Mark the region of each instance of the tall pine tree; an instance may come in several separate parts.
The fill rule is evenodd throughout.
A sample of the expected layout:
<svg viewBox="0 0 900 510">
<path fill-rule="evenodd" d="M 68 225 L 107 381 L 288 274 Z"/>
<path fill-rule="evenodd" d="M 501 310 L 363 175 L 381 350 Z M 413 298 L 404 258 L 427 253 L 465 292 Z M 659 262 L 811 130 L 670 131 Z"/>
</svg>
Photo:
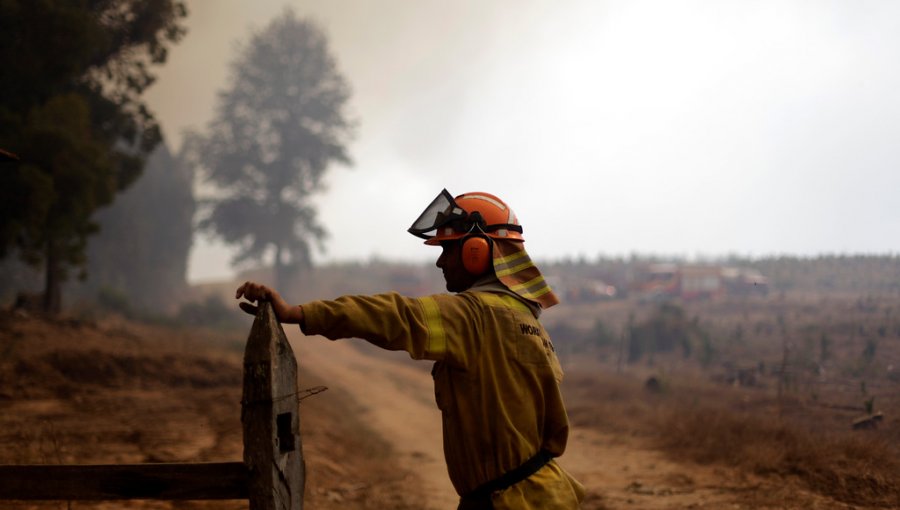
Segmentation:
<svg viewBox="0 0 900 510">
<path fill-rule="evenodd" d="M 290 9 L 254 35 L 231 65 L 233 77 L 229 88 L 220 93 L 216 118 L 209 124 L 208 134 L 190 140 L 195 163 L 204 168 L 208 180 L 217 190 L 200 222 L 200 227 L 238 248 L 234 262 L 262 261 L 268 256 L 274 258 L 275 278 L 279 285 L 286 285 L 291 269 L 309 267 L 311 243 L 321 242 L 326 231 L 318 222 L 310 199 L 321 187 L 322 176 L 332 163 L 350 164 L 345 144 L 352 138 L 354 126 L 345 113 L 351 91 L 329 50 L 325 33 L 311 21 L 297 18 Z"/>
<path fill-rule="evenodd" d="M 45 268 L 44 308 L 55 313 L 61 309 L 61 286 L 72 268 L 84 272 L 87 238 L 98 229 L 91 218 L 96 209 L 110 203 L 118 192 L 128 187 L 140 174 L 144 158 L 161 140 L 158 124 L 140 98 L 142 93 L 154 80 L 150 68 L 166 61 L 168 46 L 184 35 L 181 19 L 187 15 L 183 3 L 177 0 L 92 0 L 77 2 L 58 0 L 6 0 L 0 3 L 0 58 L 5 79 L 0 80 L 0 147 L 18 154 L 21 159 L 14 167 L 0 172 L 0 258 L 16 252 L 22 260 Z"/>
</svg>

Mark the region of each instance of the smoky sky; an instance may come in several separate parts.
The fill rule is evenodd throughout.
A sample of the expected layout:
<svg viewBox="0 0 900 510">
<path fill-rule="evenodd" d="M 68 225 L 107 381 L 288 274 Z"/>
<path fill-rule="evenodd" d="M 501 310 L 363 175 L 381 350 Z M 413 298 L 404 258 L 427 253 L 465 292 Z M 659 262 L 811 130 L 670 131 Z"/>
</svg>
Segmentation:
<svg viewBox="0 0 900 510">
<path fill-rule="evenodd" d="M 898 253 L 900 214 L 894 195 L 900 187 L 900 97 L 900 3 L 858 1 L 530 1 L 255 1 L 189 1 L 188 35 L 172 52 L 148 98 L 172 148 L 177 149 L 184 129 L 202 130 L 214 112 L 215 93 L 229 84 L 228 64 L 235 48 L 289 6 L 299 15 L 316 19 L 325 30 L 340 68 L 353 87 L 350 111 L 360 126 L 350 150 L 355 165 L 330 169 L 327 191 L 317 198 L 321 219 L 331 234 L 317 261 L 382 259 L 427 260 L 438 255 L 404 231 L 442 187 L 455 194 L 479 190 L 497 194 L 513 207 L 524 225 L 528 250 L 536 259 L 640 253 L 685 256 L 866 253 Z M 226 249 L 201 239 L 192 254 L 192 280 L 228 275 Z"/>
</svg>

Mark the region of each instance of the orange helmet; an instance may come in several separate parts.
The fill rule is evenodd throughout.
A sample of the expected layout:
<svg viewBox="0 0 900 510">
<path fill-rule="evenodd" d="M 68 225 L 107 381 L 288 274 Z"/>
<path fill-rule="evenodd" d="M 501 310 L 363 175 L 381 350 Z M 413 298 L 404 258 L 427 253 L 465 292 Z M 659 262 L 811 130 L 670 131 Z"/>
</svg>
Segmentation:
<svg viewBox="0 0 900 510">
<path fill-rule="evenodd" d="M 472 192 L 459 195 L 454 199 L 445 188 L 425 210 L 408 230 L 412 234 L 425 239 L 425 244 L 437 245 L 444 241 L 456 240 L 472 234 L 481 234 L 491 238 L 523 242 L 522 232 L 523 230 L 511 208 L 496 196 L 482 192 Z"/>
</svg>

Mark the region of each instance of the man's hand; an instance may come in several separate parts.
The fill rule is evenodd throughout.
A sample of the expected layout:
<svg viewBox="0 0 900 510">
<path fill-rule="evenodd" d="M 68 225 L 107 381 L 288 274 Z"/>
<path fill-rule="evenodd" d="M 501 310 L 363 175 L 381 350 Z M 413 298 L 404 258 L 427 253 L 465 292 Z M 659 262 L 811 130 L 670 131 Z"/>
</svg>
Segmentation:
<svg viewBox="0 0 900 510">
<path fill-rule="evenodd" d="M 235 299 L 239 299 L 243 296 L 248 301 L 259 303 L 263 301 L 268 301 L 271 303 L 277 319 L 282 323 L 290 323 L 301 324 L 303 320 L 302 306 L 291 306 L 282 298 L 278 292 L 264 285 L 248 281 L 241 285 L 236 291 Z M 243 300 L 238 306 L 247 313 L 255 316 L 259 307 Z"/>
</svg>

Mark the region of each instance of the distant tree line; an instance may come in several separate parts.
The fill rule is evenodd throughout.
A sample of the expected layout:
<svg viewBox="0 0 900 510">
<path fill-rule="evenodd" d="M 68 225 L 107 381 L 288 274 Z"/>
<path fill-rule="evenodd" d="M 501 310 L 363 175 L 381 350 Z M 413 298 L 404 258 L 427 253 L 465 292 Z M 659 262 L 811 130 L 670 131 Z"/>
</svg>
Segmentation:
<svg viewBox="0 0 900 510">
<path fill-rule="evenodd" d="M 777 257 L 746 260 L 747 264 L 758 269 L 769 278 L 776 290 L 789 290 L 831 292 L 840 291 L 859 293 L 878 293 L 900 295 L 900 255 L 823 255 L 815 257 Z"/>
<path fill-rule="evenodd" d="M 642 267 L 655 263 L 704 264 L 752 268 L 768 278 L 771 288 L 776 291 L 781 291 L 874 293 L 900 296 L 900 255 L 894 254 L 866 255 L 824 255 L 812 257 L 780 256 L 754 258 L 733 256 L 711 257 L 699 261 L 676 257 L 634 254 L 626 257 L 571 258 L 545 262 L 546 272 L 561 274 L 571 278 L 590 279 L 601 279 L 617 287 L 621 297 L 625 297 L 636 272 Z"/>
<path fill-rule="evenodd" d="M 616 333 L 616 328 L 602 319 L 597 319 L 591 328 L 585 331 L 570 326 L 565 322 L 557 322 L 547 329 L 564 356 L 604 352 L 608 353 L 617 351 L 623 362 L 632 363 L 643 361 L 653 362 L 654 357 L 658 354 L 675 354 L 687 359 L 697 359 L 701 365 L 706 366 L 713 361 L 716 351 L 711 333 L 701 324 L 698 317 L 688 317 L 684 308 L 673 303 L 665 303 L 657 304 L 647 317 L 637 321 L 633 314 L 622 328 L 620 333 Z"/>
</svg>

